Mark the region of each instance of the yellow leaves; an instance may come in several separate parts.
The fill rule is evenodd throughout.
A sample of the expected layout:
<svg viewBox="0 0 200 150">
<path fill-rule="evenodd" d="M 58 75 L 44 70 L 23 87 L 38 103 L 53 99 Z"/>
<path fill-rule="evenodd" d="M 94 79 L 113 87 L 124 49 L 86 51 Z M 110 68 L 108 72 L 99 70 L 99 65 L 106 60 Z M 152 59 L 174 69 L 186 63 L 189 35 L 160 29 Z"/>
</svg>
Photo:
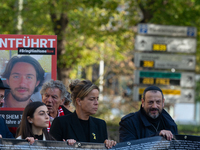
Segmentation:
<svg viewBox="0 0 200 150">
<path fill-rule="evenodd" d="M 5 31 L 1 34 L 10 34 L 10 32 L 9 31 Z"/>
<path fill-rule="evenodd" d="M 200 71 L 200 67 L 198 66 L 196 66 L 195 69 L 198 73 Z"/>
<path fill-rule="evenodd" d="M 80 40 L 84 40 L 84 36 L 80 36 Z"/>
</svg>

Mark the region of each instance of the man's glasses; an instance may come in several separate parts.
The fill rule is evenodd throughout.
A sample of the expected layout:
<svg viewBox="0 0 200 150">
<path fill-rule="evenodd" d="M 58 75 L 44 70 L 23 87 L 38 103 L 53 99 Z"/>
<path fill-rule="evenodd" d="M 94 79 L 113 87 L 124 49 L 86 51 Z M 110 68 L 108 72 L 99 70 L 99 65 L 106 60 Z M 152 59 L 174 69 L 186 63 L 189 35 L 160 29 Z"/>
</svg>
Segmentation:
<svg viewBox="0 0 200 150">
<path fill-rule="evenodd" d="M 5 96 L 4 98 L 4 95 L 1 95 L 0 98 L 0 100 L 4 100 Z"/>
</svg>

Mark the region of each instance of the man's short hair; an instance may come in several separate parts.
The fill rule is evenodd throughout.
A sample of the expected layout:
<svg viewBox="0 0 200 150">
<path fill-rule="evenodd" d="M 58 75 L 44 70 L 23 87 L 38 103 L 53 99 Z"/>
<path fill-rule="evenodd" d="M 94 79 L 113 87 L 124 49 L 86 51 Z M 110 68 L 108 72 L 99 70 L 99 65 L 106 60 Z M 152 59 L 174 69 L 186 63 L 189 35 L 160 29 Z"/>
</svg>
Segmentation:
<svg viewBox="0 0 200 150">
<path fill-rule="evenodd" d="M 9 79 L 11 72 L 15 64 L 19 62 L 29 63 L 30 64 L 35 68 L 37 81 L 40 81 L 39 85 L 36 87 L 35 88 L 34 93 L 38 91 L 38 87 L 41 86 L 42 86 L 44 79 L 44 75 L 45 71 L 44 70 L 41 66 L 39 62 L 37 60 L 30 56 L 24 56 L 18 57 L 20 56 L 15 56 L 11 58 L 7 64 L 4 72 L 2 75 L 3 78 Z"/>
<path fill-rule="evenodd" d="M 57 80 L 53 81 L 55 80 L 52 80 L 45 82 L 43 85 L 41 90 L 40 91 L 41 95 L 44 95 L 47 89 L 50 88 L 52 89 L 57 88 L 61 91 L 61 99 L 65 98 L 70 96 L 70 93 L 67 91 L 65 86 L 62 81 Z"/>
<path fill-rule="evenodd" d="M 143 98 L 145 101 L 145 95 L 147 91 L 160 91 L 162 96 L 162 100 L 164 97 L 162 90 L 158 87 L 153 85 L 148 87 L 144 90 L 143 94 Z"/>
</svg>

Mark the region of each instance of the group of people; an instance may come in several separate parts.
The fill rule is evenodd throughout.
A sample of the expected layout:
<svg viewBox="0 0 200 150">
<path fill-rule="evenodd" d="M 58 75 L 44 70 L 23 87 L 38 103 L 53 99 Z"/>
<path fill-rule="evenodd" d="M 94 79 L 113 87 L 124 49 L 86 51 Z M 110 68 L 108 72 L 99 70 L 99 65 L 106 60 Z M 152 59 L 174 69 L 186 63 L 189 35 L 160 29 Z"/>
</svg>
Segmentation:
<svg viewBox="0 0 200 150">
<path fill-rule="evenodd" d="M 112 140 L 108 140 L 107 129 L 105 121 L 92 117 L 91 115 L 95 114 L 98 109 L 99 88 L 90 81 L 88 80 L 75 80 L 69 85 L 71 94 L 66 90 L 66 88 L 62 82 L 57 80 L 51 80 L 44 83 L 40 92 L 42 96 L 42 102 L 38 101 L 28 103 L 23 112 L 22 119 L 20 124 L 17 130 L 16 137 L 18 139 L 26 139 L 32 142 L 36 139 L 39 140 L 48 140 L 67 141 L 69 145 L 73 145 L 77 141 L 82 142 L 86 142 L 105 143 L 106 147 L 109 148 L 116 145 L 116 141 Z M 70 98 L 70 94 L 73 103 L 76 109 L 73 113 L 71 112 L 63 106 L 65 100 Z M 13 138 L 12 134 L 9 131 L 7 127 L 8 134 L 1 134 L 3 138 Z M 1 88 L 3 92 L 1 94 L 2 100 L 4 97 L 4 92 L 5 88 L 1 79 Z M 2 123 L 6 126 L 4 119 L 1 117 L 4 122 Z"/>
<path fill-rule="evenodd" d="M 7 95 L 4 103 L 4 108 L 13 105 L 19 107 L 25 106 L 23 113 L 21 122 L 16 132 L 16 139 L 27 139 L 33 143 L 35 139 L 42 140 L 50 140 L 67 141 L 69 145 L 73 145 L 76 142 L 86 142 L 105 143 L 106 147 L 110 148 L 116 145 L 116 141 L 108 139 L 107 129 L 105 121 L 91 116 L 97 112 L 98 108 L 99 88 L 90 81 L 88 80 L 79 80 L 77 79 L 72 81 L 69 86 L 70 92 L 68 92 L 64 84 L 60 81 L 56 80 L 52 80 L 44 82 L 44 70 L 40 68 L 35 60 L 29 61 L 28 56 L 24 56 L 20 57 L 14 57 L 12 63 L 8 63 L 3 75 L 6 79 L 6 84 L 10 87 L 4 86 L 3 82 L 0 79 L 0 100 L 3 101 L 6 94 Z M 122 118 L 119 124 L 120 142 L 128 141 L 159 135 L 164 137 L 168 140 L 172 140 L 174 134 L 178 134 L 177 125 L 167 112 L 164 109 L 164 101 L 165 101 L 162 90 L 156 86 L 149 86 L 144 90 L 141 102 L 142 102 L 139 112 L 131 113 Z M 13 138 L 13 136 L 8 129 L 3 118 L 0 116 L 0 133 L 2 138 Z M 31 95 L 36 91 L 37 91 L 40 84 L 42 85 L 40 92 L 43 101 L 36 101 L 31 99 Z M 73 113 L 67 109 L 64 105 L 72 102 L 75 107 L 75 111 Z"/>
</svg>

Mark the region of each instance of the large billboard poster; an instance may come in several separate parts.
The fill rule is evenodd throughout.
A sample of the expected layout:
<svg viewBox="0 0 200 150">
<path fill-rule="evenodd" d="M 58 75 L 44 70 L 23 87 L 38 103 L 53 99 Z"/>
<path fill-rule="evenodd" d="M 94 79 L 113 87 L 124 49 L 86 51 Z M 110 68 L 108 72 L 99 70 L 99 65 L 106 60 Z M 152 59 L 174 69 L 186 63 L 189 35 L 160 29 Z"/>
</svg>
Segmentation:
<svg viewBox="0 0 200 150">
<path fill-rule="evenodd" d="M 36 101 L 41 101 L 40 90 L 44 82 L 52 79 L 56 80 L 57 64 L 57 35 L 0 35 L 0 77 L 6 87 L 11 88 L 5 91 L 5 95 L 4 102 L 1 106 L 0 111 L 0 115 L 5 119 L 8 126 L 11 127 L 17 127 L 20 122 L 23 110 L 26 105 L 31 102 Z"/>
</svg>

